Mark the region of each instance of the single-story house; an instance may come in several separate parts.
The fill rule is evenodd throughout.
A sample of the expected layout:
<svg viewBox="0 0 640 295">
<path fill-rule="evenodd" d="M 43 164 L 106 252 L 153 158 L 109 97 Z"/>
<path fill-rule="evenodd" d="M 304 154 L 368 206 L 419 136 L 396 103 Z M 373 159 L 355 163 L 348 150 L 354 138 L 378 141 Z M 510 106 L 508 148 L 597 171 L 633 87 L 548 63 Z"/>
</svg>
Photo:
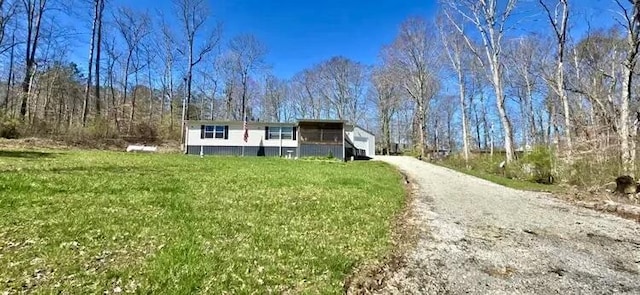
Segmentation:
<svg viewBox="0 0 640 295">
<path fill-rule="evenodd" d="M 185 153 L 199 155 L 274 156 L 291 157 L 331 156 L 345 160 L 351 157 L 372 157 L 375 153 L 375 135 L 359 126 L 349 124 L 341 120 L 321 120 L 301 119 L 291 123 L 278 123 L 251 121 L 247 123 L 246 135 L 242 121 L 191 120 L 186 122 Z"/>
</svg>

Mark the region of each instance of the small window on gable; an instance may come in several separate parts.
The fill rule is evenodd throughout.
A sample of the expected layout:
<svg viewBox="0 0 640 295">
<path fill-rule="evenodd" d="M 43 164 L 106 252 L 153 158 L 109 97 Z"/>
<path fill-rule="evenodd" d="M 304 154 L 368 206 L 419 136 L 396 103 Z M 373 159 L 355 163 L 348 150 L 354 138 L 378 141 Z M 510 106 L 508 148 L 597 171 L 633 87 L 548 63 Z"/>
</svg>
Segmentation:
<svg viewBox="0 0 640 295">
<path fill-rule="evenodd" d="M 208 125 L 210 126 L 205 126 L 204 134 L 204 138 L 209 139 L 224 139 L 225 127 L 223 126 L 216 126 Z"/>
</svg>

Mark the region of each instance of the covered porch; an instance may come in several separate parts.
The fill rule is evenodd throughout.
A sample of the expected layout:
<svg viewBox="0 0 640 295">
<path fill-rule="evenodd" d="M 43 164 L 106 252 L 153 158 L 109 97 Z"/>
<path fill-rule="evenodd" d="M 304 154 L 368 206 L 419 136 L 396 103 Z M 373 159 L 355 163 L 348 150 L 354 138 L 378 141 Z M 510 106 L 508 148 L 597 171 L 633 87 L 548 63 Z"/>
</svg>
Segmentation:
<svg viewBox="0 0 640 295">
<path fill-rule="evenodd" d="M 339 159 L 345 159 L 345 121 L 337 120 L 298 120 L 298 126 L 299 140 L 298 157 L 312 157 L 310 156 L 325 157 L 332 156 Z"/>
</svg>

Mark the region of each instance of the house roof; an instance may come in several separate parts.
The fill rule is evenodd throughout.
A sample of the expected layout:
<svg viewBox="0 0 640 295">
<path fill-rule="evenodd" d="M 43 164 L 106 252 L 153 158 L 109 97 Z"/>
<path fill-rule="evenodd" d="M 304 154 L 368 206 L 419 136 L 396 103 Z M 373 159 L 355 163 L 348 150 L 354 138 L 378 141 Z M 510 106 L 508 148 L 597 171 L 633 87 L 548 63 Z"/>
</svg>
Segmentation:
<svg viewBox="0 0 640 295">
<path fill-rule="evenodd" d="M 297 119 L 297 122 L 300 123 L 346 123 L 346 121 L 345 120 L 329 119 Z"/>
<path fill-rule="evenodd" d="M 215 125 L 239 125 L 243 124 L 243 121 L 223 120 L 187 120 L 186 123 L 189 124 L 194 124 Z M 294 122 L 278 122 L 256 121 L 248 121 L 247 124 L 250 125 L 259 125 L 282 126 L 294 126 L 298 124 Z"/>
<path fill-rule="evenodd" d="M 248 121 L 247 123 L 251 125 L 266 125 L 279 126 L 277 125 L 287 126 L 296 125 L 300 123 L 347 123 L 343 120 L 325 119 L 297 119 L 297 122 L 279 122 L 257 121 Z M 187 120 L 186 123 L 191 124 L 221 124 L 219 125 L 226 124 L 242 124 L 244 121 L 230 120 Z"/>
<path fill-rule="evenodd" d="M 372 132 L 358 125 L 353 124 L 348 126 L 351 126 L 349 127 L 355 128 L 356 128 L 356 127 L 369 134 L 375 137 L 375 134 Z"/>
</svg>

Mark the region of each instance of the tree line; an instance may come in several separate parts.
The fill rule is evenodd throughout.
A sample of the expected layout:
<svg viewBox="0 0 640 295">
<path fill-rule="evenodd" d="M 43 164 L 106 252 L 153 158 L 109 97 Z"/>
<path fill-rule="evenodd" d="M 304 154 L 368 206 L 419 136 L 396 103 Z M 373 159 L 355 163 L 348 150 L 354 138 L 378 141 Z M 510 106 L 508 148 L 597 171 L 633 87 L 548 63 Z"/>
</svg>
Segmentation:
<svg viewBox="0 0 640 295">
<path fill-rule="evenodd" d="M 637 0 L 609 0 L 613 22 L 595 27 L 581 18 L 580 9 L 583 4 L 576 0 L 440 0 L 436 17 L 409 17 L 399 27 L 395 38 L 381 48 L 376 64 L 367 64 L 342 56 L 330 57 L 285 79 L 274 75 L 267 60 L 268 48 L 260 39 L 249 33 L 226 37 L 223 23 L 217 19 L 205 0 L 173 0 L 171 13 L 115 5 L 107 0 L 0 0 L 0 40 L 1 70 L 0 109 L 5 127 L 15 124 L 24 136 L 61 136 L 91 133 L 97 137 L 124 137 L 156 132 L 162 139 L 180 139 L 182 117 L 197 120 L 241 120 L 245 114 L 252 120 L 284 122 L 302 118 L 333 118 L 358 123 L 378 135 L 379 149 L 389 152 L 396 143 L 414 149 L 423 156 L 438 150 L 458 151 L 468 160 L 473 150 L 503 151 L 507 162 L 515 161 L 518 150 L 545 145 L 569 164 L 584 159 L 596 161 L 618 160 L 624 172 L 636 170 L 636 144 L 640 114 L 638 107 L 637 59 L 640 42 L 640 5 Z M 78 47 L 88 49 L 85 57 L 78 57 Z M 577 24 L 587 28 L 578 33 Z M 85 60 L 81 65 L 71 61 Z"/>
</svg>

